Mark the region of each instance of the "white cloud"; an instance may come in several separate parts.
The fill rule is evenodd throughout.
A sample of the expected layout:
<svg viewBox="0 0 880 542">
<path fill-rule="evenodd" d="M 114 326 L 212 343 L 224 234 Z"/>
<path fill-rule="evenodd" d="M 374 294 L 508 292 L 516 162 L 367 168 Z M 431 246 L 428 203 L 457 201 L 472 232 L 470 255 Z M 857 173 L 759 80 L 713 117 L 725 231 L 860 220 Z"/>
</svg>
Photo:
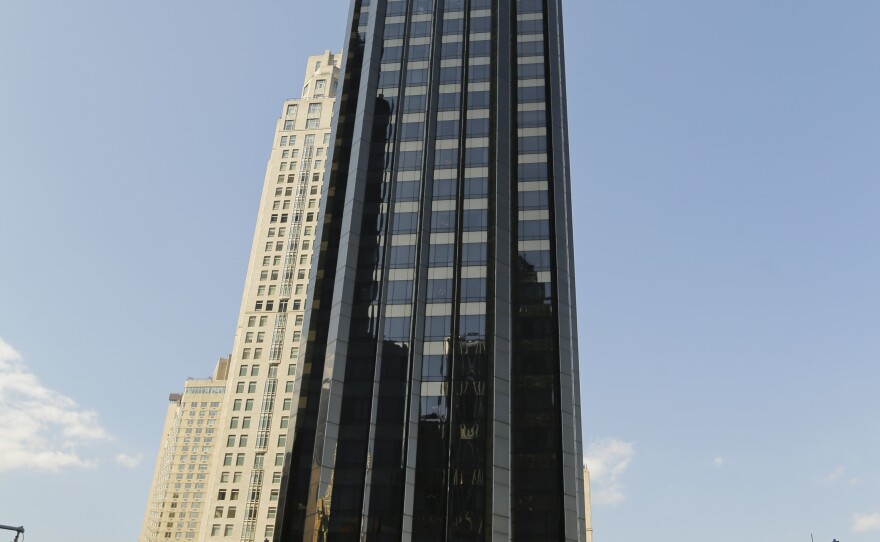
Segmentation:
<svg viewBox="0 0 880 542">
<path fill-rule="evenodd" d="M 838 480 L 843 476 L 845 472 L 845 468 L 842 466 L 838 466 L 828 474 L 822 478 L 822 482 L 830 483 L 834 482 Z"/>
<path fill-rule="evenodd" d="M 622 483 L 621 479 L 635 453 L 634 444 L 614 438 L 603 438 L 590 443 L 587 447 L 585 460 L 590 471 L 591 485 L 591 499 L 594 504 L 618 505 L 626 498 L 624 493 L 625 487 Z"/>
<path fill-rule="evenodd" d="M 870 514 L 854 514 L 851 527 L 854 532 L 858 533 L 874 531 L 880 531 L 880 512 Z"/>
<path fill-rule="evenodd" d="M 41 384 L 35 375 L 24 364 L 20 354 L 0 337 L 0 436 L 0 472 L 19 469 L 28 469 L 54 471 L 68 467 L 95 467 L 95 461 L 81 457 L 76 449 L 81 445 L 91 441 L 108 440 L 109 436 L 100 424 L 96 412 L 79 408 L 74 400 Z"/>
<path fill-rule="evenodd" d="M 720 456 L 713 458 L 713 462 L 714 466 L 720 468 L 724 463 L 724 458 Z"/>
<path fill-rule="evenodd" d="M 142 454 L 138 454 L 134 456 L 123 453 L 120 453 L 115 456 L 115 461 L 117 464 L 126 468 L 135 468 L 141 463 L 142 459 Z"/>
</svg>

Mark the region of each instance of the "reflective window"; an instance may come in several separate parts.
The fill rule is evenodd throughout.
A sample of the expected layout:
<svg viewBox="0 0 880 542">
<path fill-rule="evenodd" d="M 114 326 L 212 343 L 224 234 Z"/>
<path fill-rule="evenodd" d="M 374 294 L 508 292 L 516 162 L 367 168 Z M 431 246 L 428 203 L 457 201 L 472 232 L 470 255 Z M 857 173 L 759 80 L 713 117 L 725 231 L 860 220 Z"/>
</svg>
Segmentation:
<svg viewBox="0 0 880 542">
<path fill-rule="evenodd" d="M 489 81 L 491 78 L 491 66 L 484 64 L 482 65 L 478 65 L 470 66 L 468 70 L 468 81 L 470 82 Z"/>
<path fill-rule="evenodd" d="M 476 231 L 485 230 L 488 226 L 488 209 L 468 209 L 463 211 L 463 227 L 464 231 Z"/>
<path fill-rule="evenodd" d="M 408 340 L 410 332 L 410 317 L 387 317 L 385 321 L 384 338 L 392 340 Z"/>
<path fill-rule="evenodd" d="M 433 193 L 434 199 L 443 199 L 454 198 L 457 193 L 457 180 L 453 179 L 434 179 Z"/>
<path fill-rule="evenodd" d="M 400 140 L 415 140 L 422 139 L 424 134 L 424 123 L 417 122 L 415 123 L 402 123 L 399 128 L 400 132 Z"/>
<path fill-rule="evenodd" d="M 452 279 L 429 279 L 427 285 L 427 302 L 439 302 L 450 301 L 452 298 Z"/>
<path fill-rule="evenodd" d="M 414 212 L 408 212 L 406 213 L 395 213 L 394 215 L 393 233 L 415 233 L 418 229 L 418 213 Z"/>
<path fill-rule="evenodd" d="M 518 169 L 517 176 L 520 181 L 526 181 L 547 180 L 549 177 L 548 164 L 543 162 L 539 163 L 534 163 L 520 164 Z"/>
<path fill-rule="evenodd" d="M 538 127 L 546 125 L 546 112 L 542 110 L 537 111 L 522 111 L 518 112 L 518 124 L 520 128 L 529 127 Z"/>
<path fill-rule="evenodd" d="M 445 84 L 456 83 L 461 81 L 461 67 L 455 66 L 453 67 L 443 67 L 440 69 L 439 80 L 440 83 Z"/>
<path fill-rule="evenodd" d="M 544 63 L 532 63 L 530 64 L 520 64 L 518 68 L 518 75 L 520 79 L 539 78 L 544 78 Z"/>
<path fill-rule="evenodd" d="M 431 340 L 444 339 L 450 336 L 451 328 L 451 320 L 450 316 L 429 316 L 425 318 L 425 340 Z"/>
<path fill-rule="evenodd" d="M 466 132 L 469 137 L 476 136 L 485 136 L 490 134 L 490 123 L 488 118 L 480 118 L 478 119 L 467 119 L 466 124 Z"/>
<path fill-rule="evenodd" d="M 403 15 L 406 13 L 406 0 L 401 0 L 399 1 L 388 1 L 386 9 L 386 16 L 390 16 Z"/>
<path fill-rule="evenodd" d="M 543 32 L 543 20 L 539 19 L 537 20 L 523 20 L 517 21 L 517 33 L 521 35 L 526 34 L 538 34 Z"/>
<path fill-rule="evenodd" d="M 470 43 L 469 52 L 471 56 L 485 56 L 490 54 L 491 50 L 491 41 L 487 40 L 481 40 L 477 41 L 471 41 Z"/>
<path fill-rule="evenodd" d="M 458 154 L 458 149 L 437 149 L 435 153 L 435 168 L 457 168 L 458 166 L 457 160 Z"/>
<path fill-rule="evenodd" d="M 490 32 L 492 27 L 492 19 L 489 15 L 484 17 L 477 17 L 471 18 L 470 23 L 470 32 L 475 33 Z"/>
<path fill-rule="evenodd" d="M 449 110 L 456 110 L 459 108 L 460 100 L 460 93 L 442 93 L 438 95 L 438 110 L 442 111 Z"/>
<path fill-rule="evenodd" d="M 447 232 L 454 231 L 455 227 L 455 218 L 456 214 L 455 211 L 449 210 L 444 211 L 433 211 L 431 215 L 431 233 L 442 232 Z"/>
<path fill-rule="evenodd" d="M 395 188 L 395 196 L 398 201 L 411 201 L 418 200 L 420 192 L 419 189 L 419 183 L 415 181 L 397 181 Z"/>
<path fill-rule="evenodd" d="M 519 255 L 530 270 L 539 271 L 550 270 L 551 260 L 549 251 L 520 251 Z"/>
<path fill-rule="evenodd" d="M 517 53 L 521 56 L 532 56 L 543 55 L 544 51 L 544 45 L 543 41 L 532 41 L 528 42 L 519 42 L 517 45 Z"/>
<path fill-rule="evenodd" d="M 415 256 L 415 246 L 411 245 L 403 245 L 401 246 L 395 246 L 391 247 L 389 255 L 390 257 L 390 268 L 406 268 L 414 266 Z"/>
<path fill-rule="evenodd" d="M 424 112 L 426 109 L 427 95 L 423 94 L 406 96 L 403 101 L 403 112 Z"/>
<path fill-rule="evenodd" d="M 465 179 L 464 190 L 465 195 L 470 197 L 481 196 L 487 196 L 489 192 L 489 183 L 488 178 L 482 177 L 480 178 L 471 178 Z"/>
<path fill-rule="evenodd" d="M 389 281 L 387 287 L 387 303 L 392 304 L 407 303 L 412 300 L 413 284 L 411 281 L 405 280 L 403 281 Z"/>
<path fill-rule="evenodd" d="M 536 12 L 542 12 L 543 0 L 517 0 L 517 11 L 521 13 Z"/>
<path fill-rule="evenodd" d="M 399 153 L 398 160 L 398 170 L 412 170 L 421 168 L 422 160 L 422 151 L 403 151 Z"/>
<path fill-rule="evenodd" d="M 450 244 L 438 244 L 436 245 L 431 245 L 429 252 L 429 264 L 433 267 L 439 267 L 454 266 L 454 245 Z"/>
<path fill-rule="evenodd" d="M 518 222 L 518 238 L 522 240 L 545 239 L 549 238 L 549 220 L 523 220 Z"/>
<path fill-rule="evenodd" d="M 403 23 L 393 23 L 391 24 L 386 24 L 384 31 L 384 38 L 389 39 L 395 39 L 404 37 L 405 27 Z M 391 9 L 392 3 L 389 3 L 389 9 Z M 389 11 L 388 15 L 392 14 Z"/>
<path fill-rule="evenodd" d="M 431 13 L 433 6 L 433 0 L 414 0 L 413 5 L 413 13 L 416 14 Z"/>
<path fill-rule="evenodd" d="M 459 336 L 471 340 L 479 338 L 484 338 L 486 333 L 485 328 L 485 315 L 462 315 L 459 319 Z"/>
<path fill-rule="evenodd" d="M 435 397 L 421 397 L 420 421 L 427 422 L 435 422 L 440 423 L 446 421 L 447 413 L 446 398 L 442 396 Z"/>
<path fill-rule="evenodd" d="M 447 356 L 439 355 L 424 355 L 422 362 L 422 381 L 441 381 L 445 380 L 449 374 L 448 360 Z"/>
<path fill-rule="evenodd" d="M 407 78 L 406 80 L 408 85 L 418 85 L 426 83 L 428 79 L 428 69 L 412 69 L 407 71 Z"/>
<path fill-rule="evenodd" d="M 411 23 L 410 33 L 411 31 L 410 37 L 417 37 L 430 36 L 431 33 L 432 23 L 431 21 L 415 21 Z"/>
<path fill-rule="evenodd" d="M 485 264 L 487 259 L 487 245 L 484 243 L 464 243 L 462 246 L 462 265 L 478 265 Z"/>
<path fill-rule="evenodd" d="M 458 18 L 456 19 L 447 19 L 443 21 L 443 34 L 448 35 L 457 34 L 462 32 L 464 27 L 464 18 Z"/>
<path fill-rule="evenodd" d="M 421 60 L 425 60 L 429 59 L 430 51 L 430 45 L 426 44 L 422 44 L 418 45 L 409 45 L 408 56 L 409 60 L 414 61 Z"/>
<path fill-rule="evenodd" d="M 489 165 L 489 149 L 486 147 L 472 147 L 466 149 L 465 156 L 465 167 L 477 167 Z"/>
<path fill-rule="evenodd" d="M 436 135 L 437 139 L 448 138 L 454 138 L 459 136 L 460 124 L 459 120 L 440 120 L 437 122 Z"/>
<path fill-rule="evenodd" d="M 459 58 L 463 53 L 463 42 L 450 42 L 448 43 L 443 43 L 441 47 L 441 58 Z"/>
<path fill-rule="evenodd" d="M 381 58 L 382 62 L 395 62 L 400 61 L 402 57 L 402 53 L 403 49 L 399 46 L 395 46 L 393 47 L 388 47 L 384 48 Z"/>
<path fill-rule="evenodd" d="M 474 92 L 469 92 L 467 96 L 467 107 L 470 109 L 480 109 L 489 107 L 491 100 L 491 95 L 490 91 L 478 91 Z"/>
<path fill-rule="evenodd" d="M 538 191 L 523 191 L 518 193 L 518 205 L 520 209 L 528 210 L 529 209 L 546 209 L 548 205 L 548 191 L 540 190 Z"/>
<path fill-rule="evenodd" d="M 546 136 L 537 136 L 533 137 L 520 137 L 518 140 L 518 144 L 520 152 L 533 153 L 542 153 L 547 151 L 547 140 Z"/>
<path fill-rule="evenodd" d="M 461 280 L 460 301 L 484 301 L 486 298 L 486 278 L 465 278 Z"/>
</svg>

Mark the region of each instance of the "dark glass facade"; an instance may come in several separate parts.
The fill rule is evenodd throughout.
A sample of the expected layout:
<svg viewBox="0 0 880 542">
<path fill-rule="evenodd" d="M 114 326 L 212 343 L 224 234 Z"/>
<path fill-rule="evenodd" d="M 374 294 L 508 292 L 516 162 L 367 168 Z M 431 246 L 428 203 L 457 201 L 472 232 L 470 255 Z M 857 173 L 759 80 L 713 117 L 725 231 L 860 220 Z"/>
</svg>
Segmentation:
<svg viewBox="0 0 880 542">
<path fill-rule="evenodd" d="M 335 134 L 322 205 L 322 228 L 304 329 L 309 329 L 294 391 L 295 397 L 275 541 L 370 541 L 585 540 L 570 194 L 560 0 L 354 0 L 351 5 L 342 86 L 337 103 Z"/>
</svg>

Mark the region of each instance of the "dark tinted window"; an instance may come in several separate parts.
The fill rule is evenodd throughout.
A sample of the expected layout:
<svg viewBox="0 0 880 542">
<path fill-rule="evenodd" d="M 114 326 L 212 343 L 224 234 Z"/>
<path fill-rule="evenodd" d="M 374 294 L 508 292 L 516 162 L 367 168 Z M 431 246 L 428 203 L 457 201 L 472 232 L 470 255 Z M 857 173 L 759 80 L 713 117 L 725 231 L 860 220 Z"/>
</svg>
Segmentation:
<svg viewBox="0 0 880 542">
<path fill-rule="evenodd" d="M 457 58 L 461 56 L 463 51 L 463 42 L 450 42 L 442 44 L 441 49 L 441 58 Z"/>
<path fill-rule="evenodd" d="M 424 123 L 404 123 L 400 125 L 400 136 L 402 140 L 422 139 L 424 132 Z"/>
<path fill-rule="evenodd" d="M 396 183 L 395 196 L 398 201 L 411 201 L 419 199 L 419 183 L 415 181 L 399 181 Z"/>
<path fill-rule="evenodd" d="M 431 217 L 431 233 L 453 231 L 455 228 L 455 211 L 449 210 L 444 211 L 433 211 Z"/>
<path fill-rule="evenodd" d="M 458 120 L 441 120 L 437 122 L 437 138 L 451 138 L 458 137 L 460 124 Z"/>
<path fill-rule="evenodd" d="M 439 302 L 450 301 L 452 298 L 452 279 L 429 279 L 427 285 L 427 300 L 430 302 Z"/>
<path fill-rule="evenodd" d="M 442 111 L 445 110 L 453 110 L 459 108 L 460 100 L 460 93 L 442 93 L 438 95 L 438 109 Z"/>
<path fill-rule="evenodd" d="M 466 132 L 468 137 L 486 135 L 488 135 L 490 130 L 490 124 L 489 119 L 485 118 L 481 119 L 468 119 L 466 122 Z"/>
<path fill-rule="evenodd" d="M 476 231 L 485 230 L 488 225 L 488 209 L 469 209 L 463 211 L 463 227 L 464 231 Z"/>
<path fill-rule="evenodd" d="M 474 33 L 479 32 L 487 32 L 491 31 L 491 24 L 492 18 L 487 16 L 488 17 L 480 17 L 472 18 L 470 22 L 470 31 Z"/>
<path fill-rule="evenodd" d="M 520 210 L 533 209 L 546 209 L 548 202 L 548 195 L 546 191 L 540 190 L 542 191 L 526 191 L 518 193 L 518 206 Z"/>
<path fill-rule="evenodd" d="M 426 104 L 427 96 L 423 94 L 408 96 L 404 97 L 403 110 L 405 112 L 422 112 L 426 111 Z"/>
<path fill-rule="evenodd" d="M 488 178 L 469 178 L 465 179 L 464 192 L 466 196 L 484 196 L 488 195 Z"/>
<path fill-rule="evenodd" d="M 547 140 L 546 136 L 535 136 L 533 137 L 520 137 L 518 140 L 519 150 L 522 152 L 534 153 L 539 152 L 547 152 Z"/>
<path fill-rule="evenodd" d="M 429 265 L 433 267 L 450 267 L 454 265 L 454 245 L 450 244 L 438 244 L 436 245 L 431 245 L 429 252 Z"/>
<path fill-rule="evenodd" d="M 480 265 L 486 263 L 487 255 L 487 245 L 484 243 L 464 243 L 462 246 L 462 265 Z"/>
<path fill-rule="evenodd" d="M 461 280 L 461 286 L 460 299 L 463 301 L 483 301 L 486 297 L 486 278 L 466 278 Z"/>
<path fill-rule="evenodd" d="M 412 298 L 413 285 L 411 281 L 406 280 L 402 281 L 389 281 L 387 288 L 387 300 L 388 304 L 406 303 L 410 302 Z"/>
<path fill-rule="evenodd" d="M 420 45 L 411 45 L 409 48 L 409 52 L 408 54 L 409 60 L 424 60 L 429 58 L 430 49 L 430 45 L 424 44 Z"/>
<path fill-rule="evenodd" d="M 489 106 L 491 96 L 490 91 L 478 91 L 476 92 L 469 92 L 467 95 L 467 108 L 485 108 Z"/>
<path fill-rule="evenodd" d="M 393 246 L 390 250 L 390 267 L 395 268 L 406 268 L 414 266 L 415 254 L 415 246 L 411 245 L 403 245 L 401 246 Z"/>
<path fill-rule="evenodd" d="M 414 212 L 408 212 L 406 213 L 394 213 L 394 218 L 393 233 L 415 233 L 418 229 L 418 213 Z"/>
</svg>

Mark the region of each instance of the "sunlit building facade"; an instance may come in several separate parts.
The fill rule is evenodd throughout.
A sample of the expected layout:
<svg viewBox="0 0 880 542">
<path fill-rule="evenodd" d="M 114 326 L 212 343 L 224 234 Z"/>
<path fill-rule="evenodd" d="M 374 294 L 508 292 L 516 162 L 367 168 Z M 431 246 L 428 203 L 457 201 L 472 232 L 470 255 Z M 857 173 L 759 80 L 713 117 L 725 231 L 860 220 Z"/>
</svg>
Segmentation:
<svg viewBox="0 0 880 542">
<path fill-rule="evenodd" d="M 215 439 L 214 472 L 208 483 L 200 541 L 262 541 L 273 536 L 278 503 L 283 460 L 292 405 L 294 376 L 297 369 L 307 288 L 311 277 L 311 262 L 315 241 L 323 179 L 339 71 L 339 54 L 327 52 L 308 58 L 302 86 L 297 90 L 298 97 L 284 101 L 276 126 L 262 191 L 231 359 L 226 393 Z"/>
<path fill-rule="evenodd" d="M 183 393 L 170 393 L 163 431 L 139 542 L 158 542 L 170 540 L 200 540 L 200 526 L 207 496 L 206 489 L 214 467 L 213 457 L 216 433 L 223 399 L 229 362 L 228 358 L 220 358 L 211 378 L 189 379 L 184 384 Z"/>
</svg>

